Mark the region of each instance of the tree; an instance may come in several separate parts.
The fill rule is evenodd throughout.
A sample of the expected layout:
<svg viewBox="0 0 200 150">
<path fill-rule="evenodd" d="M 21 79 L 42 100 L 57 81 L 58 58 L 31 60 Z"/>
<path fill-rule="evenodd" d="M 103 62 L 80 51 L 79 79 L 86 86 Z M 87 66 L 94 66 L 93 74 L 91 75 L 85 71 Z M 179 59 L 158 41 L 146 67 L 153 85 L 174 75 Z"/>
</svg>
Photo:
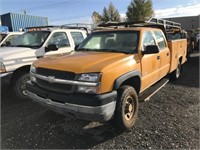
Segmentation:
<svg viewBox="0 0 200 150">
<path fill-rule="evenodd" d="M 109 21 L 110 19 L 110 17 L 108 9 L 105 7 L 104 7 L 101 19 L 101 21 Z"/>
<path fill-rule="evenodd" d="M 154 12 L 152 6 L 152 0 L 132 0 L 127 9 L 126 15 L 127 17 L 127 21 L 142 21 L 146 20 L 154 15 Z"/>
<path fill-rule="evenodd" d="M 114 6 L 112 3 L 112 1 L 109 5 L 108 11 L 109 13 L 109 20 L 107 21 L 115 21 L 120 22 L 120 15 L 118 11 Z"/>
<path fill-rule="evenodd" d="M 94 24 L 100 23 L 101 21 L 101 16 L 98 12 L 94 11 L 92 15 L 92 19 Z"/>
<path fill-rule="evenodd" d="M 102 15 L 101 16 L 98 12 L 94 11 L 92 15 L 92 18 L 94 23 L 98 23 L 102 21 L 106 22 L 109 21 L 113 21 L 120 22 L 121 18 L 120 20 L 120 15 L 118 11 L 111 2 L 109 5 L 108 10 L 105 6 L 103 9 Z"/>
</svg>

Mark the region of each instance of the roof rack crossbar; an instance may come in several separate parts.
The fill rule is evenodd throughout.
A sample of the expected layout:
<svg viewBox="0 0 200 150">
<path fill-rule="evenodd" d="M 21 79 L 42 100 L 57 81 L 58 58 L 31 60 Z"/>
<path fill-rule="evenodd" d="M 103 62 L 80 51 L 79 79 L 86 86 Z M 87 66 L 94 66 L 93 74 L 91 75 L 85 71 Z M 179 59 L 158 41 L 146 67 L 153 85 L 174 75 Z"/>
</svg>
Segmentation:
<svg viewBox="0 0 200 150">
<path fill-rule="evenodd" d="M 127 27 L 131 25 L 145 23 L 145 21 L 141 21 L 129 22 L 114 22 L 108 21 L 110 22 L 104 22 L 97 25 L 99 27 L 109 27 L 113 26 L 114 27 L 119 26 L 123 26 Z"/>
<path fill-rule="evenodd" d="M 52 28 L 65 29 L 82 29 L 86 30 L 87 34 L 88 32 L 87 27 L 75 26 L 60 25 L 55 26 L 51 25 L 49 26 L 42 26 L 28 27 L 24 28 L 29 30 L 32 29 L 46 29 L 44 28 L 48 29 Z"/>
<path fill-rule="evenodd" d="M 27 29 L 35 29 L 42 28 L 40 29 L 45 28 L 58 28 L 60 26 L 56 26 L 51 25 L 47 26 L 40 26 L 28 27 L 24 28 Z"/>
</svg>

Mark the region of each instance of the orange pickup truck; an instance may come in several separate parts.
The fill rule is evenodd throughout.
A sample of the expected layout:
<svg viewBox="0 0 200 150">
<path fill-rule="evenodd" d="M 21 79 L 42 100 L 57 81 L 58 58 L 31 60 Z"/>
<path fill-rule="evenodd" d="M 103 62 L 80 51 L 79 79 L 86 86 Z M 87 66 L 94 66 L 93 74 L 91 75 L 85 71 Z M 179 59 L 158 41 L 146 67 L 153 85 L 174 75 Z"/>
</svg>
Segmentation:
<svg viewBox="0 0 200 150">
<path fill-rule="evenodd" d="M 112 120 L 113 125 L 120 129 L 131 129 L 136 121 L 138 110 L 139 96 L 140 96 L 164 77 L 169 74 L 171 78 L 175 79 L 179 78 L 181 71 L 181 65 L 186 62 L 187 43 L 185 38 L 171 41 L 167 41 L 166 37 L 165 26 L 157 23 L 148 23 L 146 22 L 141 25 L 136 24 L 132 26 L 130 23 L 106 24 L 107 28 L 95 31 L 89 35 L 75 51 L 69 55 L 65 55 L 58 57 L 51 57 L 38 60 L 33 63 L 30 69 L 31 80 L 27 82 L 26 87 L 28 96 L 34 101 L 56 112 L 68 115 L 72 115 L 80 119 L 84 119 L 94 121 L 107 121 Z M 168 27 L 174 27 L 173 25 Z"/>
</svg>

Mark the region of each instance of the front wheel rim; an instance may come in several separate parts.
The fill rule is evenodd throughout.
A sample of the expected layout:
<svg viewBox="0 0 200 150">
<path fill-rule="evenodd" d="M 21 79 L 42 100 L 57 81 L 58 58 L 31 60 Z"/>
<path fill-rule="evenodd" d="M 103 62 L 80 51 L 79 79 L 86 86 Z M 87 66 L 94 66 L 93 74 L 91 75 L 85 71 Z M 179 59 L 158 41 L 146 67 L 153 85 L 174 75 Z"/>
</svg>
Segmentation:
<svg viewBox="0 0 200 150">
<path fill-rule="evenodd" d="M 29 80 L 27 79 L 23 81 L 20 87 L 21 91 L 22 94 L 26 96 L 27 96 L 26 87 L 26 82 Z"/>
<path fill-rule="evenodd" d="M 130 120 L 131 120 L 134 114 L 134 101 L 132 97 L 130 96 L 129 95 L 126 99 L 125 104 L 124 115 L 125 119 L 129 121 Z"/>
</svg>

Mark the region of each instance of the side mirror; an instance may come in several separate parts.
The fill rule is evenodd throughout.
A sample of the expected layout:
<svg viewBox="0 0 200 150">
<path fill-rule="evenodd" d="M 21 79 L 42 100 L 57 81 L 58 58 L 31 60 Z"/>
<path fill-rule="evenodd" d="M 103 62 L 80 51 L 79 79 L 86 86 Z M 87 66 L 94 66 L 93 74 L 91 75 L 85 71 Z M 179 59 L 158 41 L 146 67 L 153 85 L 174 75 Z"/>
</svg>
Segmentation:
<svg viewBox="0 0 200 150">
<path fill-rule="evenodd" d="M 146 45 L 146 50 L 141 52 L 143 53 L 141 54 L 152 54 L 159 53 L 159 50 L 157 45 L 148 45 L 147 47 Z"/>
<path fill-rule="evenodd" d="M 75 48 L 73 49 L 77 50 L 77 49 L 79 46 L 80 45 L 75 45 Z"/>
<path fill-rule="evenodd" d="M 45 47 L 45 52 L 53 51 L 57 51 L 58 50 L 58 46 L 54 44 L 51 44 Z"/>
</svg>

